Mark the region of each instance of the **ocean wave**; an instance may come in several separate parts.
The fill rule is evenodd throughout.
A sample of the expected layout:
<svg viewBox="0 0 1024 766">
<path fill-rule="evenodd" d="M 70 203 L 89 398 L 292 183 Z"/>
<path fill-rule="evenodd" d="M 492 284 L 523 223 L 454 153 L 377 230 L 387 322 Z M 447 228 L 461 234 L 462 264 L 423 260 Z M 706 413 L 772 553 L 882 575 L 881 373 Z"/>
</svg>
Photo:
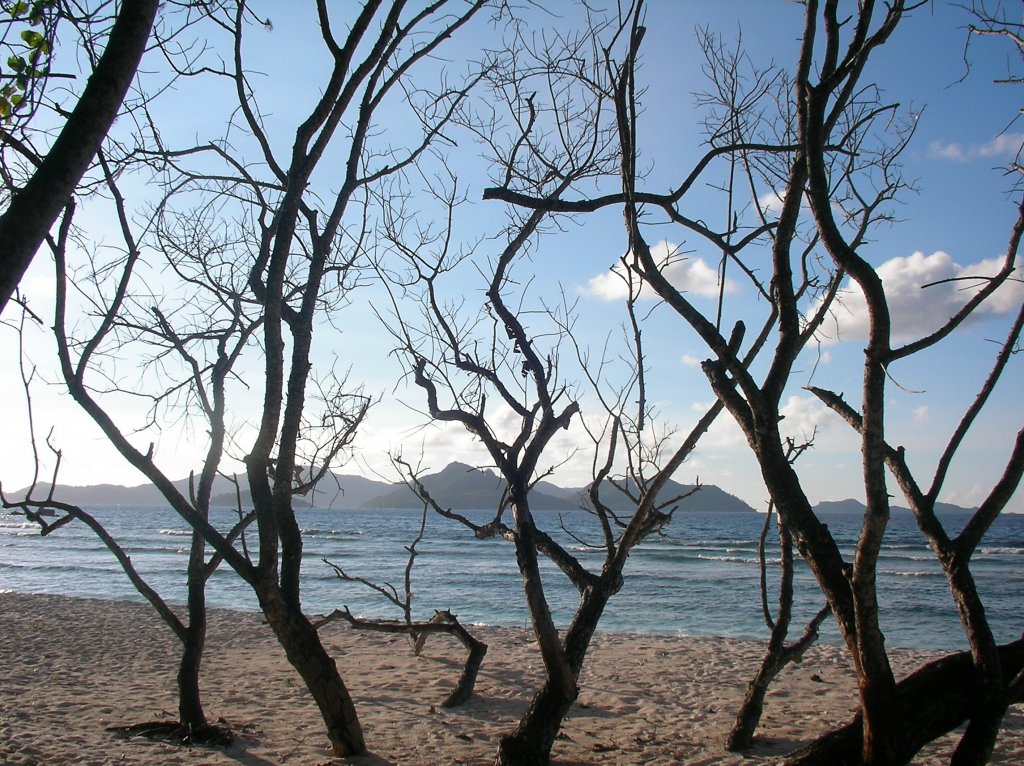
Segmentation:
<svg viewBox="0 0 1024 766">
<path fill-rule="evenodd" d="M 764 625 L 756 605 L 758 589 L 757 541 L 763 518 L 721 516 L 710 522 L 678 515 L 670 538 L 652 537 L 632 555 L 622 596 L 610 603 L 601 629 L 680 635 L 762 635 Z M 401 586 L 408 555 L 405 547 L 419 528 L 420 514 L 411 512 L 388 514 L 309 511 L 298 520 L 306 538 L 302 588 L 309 611 L 327 612 L 347 601 L 355 612 L 387 615 L 390 609 L 373 592 L 343 583 L 320 560 L 324 555 L 355 574 Z M 529 626 L 517 567 L 505 540 L 476 541 L 468 532 L 430 527 L 414 569 L 417 613 L 430 615 L 432 606 L 450 606 L 467 624 Z M 44 591 L 90 598 L 136 598 L 116 561 L 88 529 L 70 526 L 48 544 L 24 517 L 0 517 L 0 587 L 18 592 Z M 896 519 L 879 564 L 879 596 L 887 623 L 887 638 L 895 645 L 960 645 L 964 639 L 954 615 L 950 624 L 950 597 L 943 575 L 911 519 Z M 186 522 L 169 512 L 126 513 L 112 510 L 101 516 L 154 588 L 180 598 L 191 532 Z M 1020 633 L 1020 591 L 1024 578 L 1024 517 L 1010 516 L 986 538 L 974 563 L 975 576 L 986 597 L 986 607 L 1000 636 Z M 211 606 L 253 610 L 256 605 L 251 589 L 224 565 L 211 577 L 208 599 Z M 547 561 L 543 565 L 546 588 L 556 620 L 569 619 L 580 599 L 575 588 Z M 796 575 L 801 614 L 818 607 L 808 566 L 797 558 Z M 554 533 L 585 565 L 602 556 L 576 541 Z M 859 524 L 848 528 L 832 524 L 843 550 L 852 551 Z M 774 532 L 768 543 L 769 577 L 775 583 L 779 552 Z M 212 515 L 222 532 L 237 521 L 233 512 Z M 583 541 L 600 542 L 600 532 L 587 527 Z M 255 531 L 249 530 L 250 547 L 255 546 Z M 354 542 L 340 542 L 331 536 L 346 536 Z"/>
<path fill-rule="evenodd" d="M 707 561 L 715 561 L 731 563 L 757 564 L 758 560 L 754 558 L 735 556 L 717 556 L 701 554 L 697 554 L 691 557 L 694 558 Z"/>
<path fill-rule="evenodd" d="M 660 537 L 645 541 L 644 547 L 653 549 L 658 548 L 670 549 L 687 548 L 717 548 L 733 546 L 757 549 L 758 540 L 749 538 L 743 539 L 690 539 L 682 537 Z"/>
<path fill-rule="evenodd" d="M 314 536 L 342 536 L 343 540 L 344 538 L 351 535 L 358 536 L 365 534 L 363 530 L 341 530 L 331 529 L 305 528 L 300 530 L 303 535 Z"/>
<path fill-rule="evenodd" d="M 907 571 L 885 570 L 879 571 L 879 575 L 885 576 L 902 577 L 914 577 L 937 578 L 945 577 L 941 571 Z"/>
<path fill-rule="evenodd" d="M 604 546 L 600 544 L 590 545 L 585 545 L 576 544 L 572 545 L 566 546 L 569 551 L 577 553 L 598 553 L 605 550 Z"/>
</svg>

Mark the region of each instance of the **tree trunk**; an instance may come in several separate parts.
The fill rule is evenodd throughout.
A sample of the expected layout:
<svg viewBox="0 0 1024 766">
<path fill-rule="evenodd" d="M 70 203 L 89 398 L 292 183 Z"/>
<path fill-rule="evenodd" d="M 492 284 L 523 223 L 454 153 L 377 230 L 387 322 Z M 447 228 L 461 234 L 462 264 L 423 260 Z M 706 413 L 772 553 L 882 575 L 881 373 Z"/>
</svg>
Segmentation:
<svg viewBox="0 0 1024 766">
<path fill-rule="evenodd" d="M 335 756 L 342 757 L 361 754 L 365 751 L 365 742 L 353 701 L 342 679 L 335 662 L 323 646 L 316 629 L 304 614 L 287 606 L 275 583 L 269 586 L 259 585 L 259 596 L 264 615 L 286 653 L 287 658 L 303 680 L 320 711 Z"/>
<path fill-rule="evenodd" d="M 561 684 L 553 684 L 548 680 L 534 698 L 515 732 L 501 738 L 494 766 L 547 766 L 552 748 L 565 716 L 578 695 L 578 687 L 571 693 L 566 693 Z"/>
<path fill-rule="evenodd" d="M 598 583 L 584 590 L 580 606 L 565 633 L 564 646 L 565 657 L 574 682 L 570 691 L 558 686 L 549 678 L 532 701 L 514 733 L 502 738 L 494 766 L 547 766 L 552 748 L 565 716 L 577 698 L 579 689 L 576 683 L 583 665 L 591 640 L 608 601 L 621 587 L 621 573 L 620 568 L 606 570 Z"/>
<path fill-rule="evenodd" d="M 967 651 L 947 656 L 926 665 L 897 684 L 893 708 L 894 716 L 890 730 L 895 733 L 890 742 L 889 764 L 906 764 L 925 745 L 978 715 L 978 678 L 971 656 Z M 851 722 L 822 736 L 804 748 L 790 755 L 784 762 L 785 766 L 865 766 L 862 751 L 862 717 L 859 713 Z M 1006 686 L 1024 667 L 1024 638 L 999 648 L 1004 680 Z M 1004 701 L 1008 704 L 1021 701 L 1024 697 L 1019 696 Z"/>
<path fill-rule="evenodd" d="M 733 752 L 745 751 L 751 747 L 754 734 L 762 716 L 764 701 L 768 688 L 783 666 L 782 653 L 784 648 L 780 645 L 776 646 L 772 641 L 755 676 L 750 682 L 746 695 L 738 713 L 736 721 L 726 741 L 726 749 Z"/>
<path fill-rule="evenodd" d="M 744 700 L 737 714 L 736 721 L 726 741 L 726 749 L 735 752 L 745 751 L 752 746 L 753 737 L 762 716 L 765 698 L 770 685 L 784 667 L 791 662 L 799 661 L 808 647 L 817 640 L 819 627 L 830 612 L 827 605 L 812 618 L 798 641 L 789 646 L 785 644 L 792 616 L 794 563 L 792 537 L 784 525 L 779 523 L 780 555 L 779 609 L 773 622 L 768 606 L 767 575 L 765 544 L 774 510 L 772 505 L 766 518 L 760 538 L 759 549 L 762 606 L 766 622 L 771 631 L 766 652 L 759 669 L 750 683 Z"/>
<path fill-rule="evenodd" d="M 182 641 L 182 653 L 179 665 L 177 680 L 179 698 L 178 709 L 179 723 L 187 734 L 203 732 L 208 726 L 201 700 L 199 678 L 205 642 L 206 626 L 205 614 L 197 619 L 191 602 L 189 606 L 190 620 Z"/>
<path fill-rule="evenodd" d="M 207 580 L 205 556 L 206 547 L 205 540 L 199 532 L 192 531 L 187 582 L 187 622 L 180 636 L 182 647 L 177 679 L 179 698 L 179 723 L 185 736 L 195 735 L 205 731 L 208 727 L 201 700 L 199 679 L 206 638 L 207 624 L 205 589 Z"/>
<path fill-rule="evenodd" d="M 0 218 L 0 314 L 8 303 L 35 254 L 62 209 L 71 197 L 96 154 L 116 117 L 135 74 L 149 38 L 158 6 L 158 0 L 133 0 L 122 3 L 106 46 L 76 105 L 43 161 L 23 188 L 12 194 L 8 207 Z"/>
<path fill-rule="evenodd" d="M 891 673 L 887 676 L 879 672 L 866 669 L 862 664 L 859 676 L 862 727 L 861 762 L 864 766 L 893 766 L 904 761 L 899 755 L 901 734 L 900 721 L 902 717 L 896 701 L 897 696 L 895 680 Z"/>
<path fill-rule="evenodd" d="M 950 761 L 950 766 L 983 766 L 988 763 L 1008 705 L 1003 700 L 995 699 L 975 708 L 972 718 L 958 744 Z"/>
</svg>

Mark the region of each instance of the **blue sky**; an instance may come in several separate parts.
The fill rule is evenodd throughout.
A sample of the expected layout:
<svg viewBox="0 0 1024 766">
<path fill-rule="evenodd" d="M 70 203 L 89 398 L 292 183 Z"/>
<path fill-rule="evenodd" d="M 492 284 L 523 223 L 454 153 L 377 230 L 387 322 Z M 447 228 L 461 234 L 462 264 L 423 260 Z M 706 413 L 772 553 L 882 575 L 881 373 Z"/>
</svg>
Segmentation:
<svg viewBox="0 0 1024 766">
<path fill-rule="evenodd" d="M 993 84 L 1016 54 L 998 41 L 975 41 L 969 50 L 970 71 L 964 63 L 965 12 L 945 2 L 917 10 L 876 58 L 867 76 L 881 85 L 883 98 L 918 116 L 915 139 L 904 155 L 905 175 L 915 181 L 916 191 L 903 194 L 895 208 L 897 223 L 878 229 L 864 253 L 883 275 L 898 322 L 912 335 L 937 326 L 965 295 L 951 286 L 920 291 L 921 283 L 988 270 L 1003 253 L 1015 215 L 1011 181 L 1002 171 L 1024 141 L 1024 124 L 1014 123 L 1021 91 Z M 647 86 L 640 135 L 644 156 L 653 163 L 648 188 L 667 188 L 701 155 L 703 137 L 691 94 L 705 86 L 694 28 L 705 25 L 730 41 L 739 36 L 755 64 L 792 67 L 801 26 L 801 5 L 788 2 L 659 2 L 649 3 L 641 77 Z M 452 460 L 486 463 L 471 437 L 460 431 L 423 424 L 421 392 L 403 382 L 373 309 L 382 294 L 372 287 L 357 294 L 334 331 L 321 335 L 320 362 L 333 358 L 381 398 L 358 441 L 355 459 L 341 470 L 390 478 L 386 452 L 402 447 L 409 458 L 423 451 L 423 465 L 438 470 Z M 891 442 L 906 446 L 910 463 L 925 484 L 935 457 L 985 373 L 1010 315 L 1024 291 L 1017 283 L 1004 290 L 981 316 L 940 349 L 892 369 L 889 403 Z M 799 468 L 812 501 L 859 497 L 859 458 L 852 433 L 801 390 L 808 382 L 845 392 L 855 402 L 862 356 L 856 293 L 844 301 L 849 312 L 837 320 L 842 340 L 826 339 L 794 378 L 784 414 L 794 437 L 818 430 L 816 448 L 802 457 Z M 577 299 L 581 341 L 596 349 L 624 318 L 609 270 L 625 248 L 619 210 L 607 210 L 541 240 L 531 261 L 519 270 L 534 277 L 529 300 Z M 282 148 L 289 146 L 295 113 L 316 94 L 317 52 L 303 42 L 304 19 L 300 14 L 280 15 L 278 4 L 267 5 L 275 30 L 253 34 L 253 56 L 267 72 L 261 83 L 272 132 Z M 707 353 L 673 315 L 654 308 L 647 331 L 652 390 L 664 427 L 687 430 L 712 397 L 698 365 Z M 142 478 L 123 462 L 54 386 L 35 385 L 36 431 L 44 436 L 51 428 L 64 453 L 61 482 L 139 484 Z M 1021 418 L 1022 362 L 1018 359 L 955 467 L 942 499 L 966 505 L 976 504 L 998 475 Z M 762 510 L 767 498 L 738 430 L 723 417 L 675 478 L 717 484 Z M 472 201 L 458 225 L 464 237 L 495 231 L 504 213 L 500 203 L 479 201 L 487 171 L 472 140 L 463 140 L 445 156 Z M 0 447 L 5 489 L 23 486 L 31 476 L 18 378 L 9 364 L 0 377 L 6 436 Z M 167 131 L 184 135 L 219 129 L 228 108 L 212 94 L 193 95 L 182 90 L 168 96 Z M 712 310 L 717 255 L 669 230 L 668 245 L 694 249 L 673 278 Z M 173 479 L 188 474 L 200 440 L 196 434 L 169 427 L 160 434 L 138 433 L 138 443 L 156 440 L 157 454 Z M 53 288 L 47 258 L 39 257 L 24 288 L 39 313 L 49 312 Z M 584 450 L 559 469 L 553 480 L 566 486 L 586 483 L 591 460 Z M 480 296 L 481 275 L 468 264 L 445 284 L 451 295 Z M 33 332 L 29 350 L 42 379 L 53 378 L 46 334 Z M 721 218 L 724 214 L 714 194 L 697 192 L 687 211 L 693 217 Z M 550 463 L 561 463 L 582 443 L 581 434 L 571 429 L 551 444 Z M 735 282 L 730 298 L 739 314 L 758 311 L 749 287 Z M 481 28 L 448 49 L 449 67 L 474 54 L 467 41 L 484 33 Z M 0 327 L 0 352 L 12 359 L 14 332 Z M 237 419 L 251 418 L 255 395 L 238 399 Z M 537 24 L 571 25 L 573 19 L 538 15 Z M 89 227 L 110 237 L 106 222 L 98 212 Z M 496 242 L 478 247 L 480 260 L 495 253 Z M 1024 499 L 1018 491 L 1010 510 L 1024 511 Z M 161 77 L 154 61 L 149 78 Z"/>
</svg>

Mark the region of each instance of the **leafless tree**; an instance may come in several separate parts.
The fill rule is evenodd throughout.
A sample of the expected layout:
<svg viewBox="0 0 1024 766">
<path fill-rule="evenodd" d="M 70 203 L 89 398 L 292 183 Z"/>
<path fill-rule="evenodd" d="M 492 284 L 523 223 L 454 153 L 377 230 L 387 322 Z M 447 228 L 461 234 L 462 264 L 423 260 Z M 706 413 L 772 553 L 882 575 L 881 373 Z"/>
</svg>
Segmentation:
<svg viewBox="0 0 1024 766">
<path fill-rule="evenodd" d="M 56 328 L 64 383 L 122 456 L 161 491 L 168 503 L 255 592 L 268 623 L 318 705 L 335 755 L 359 754 L 366 746 L 353 702 L 335 662 L 302 609 L 300 582 L 303 544 L 292 496 L 309 492 L 345 454 L 372 400 L 330 370 L 313 370 L 314 339 L 326 316 L 344 305 L 358 277 L 365 223 L 373 217 L 371 187 L 411 167 L 442 132 L 475 78 L 471 75 L 427 100 L 413 84 L 410 73 L 427 65 L 445 42 L 474 19 L 487 2 L 447 0 L 435 3 L 371 2 L 344 14 L 321 0 L 309 11 L 328 64 L 315 74 L 323 81 L 306 113 L 285 117 L 294 121 L 292 138 L 285 146 L 267 126 L 247 57 L 247 31 L 257 20 L 245 0 L 201 5 L 207 55 L 169 57 L 170 64 L 189 84 L 203 77 L 236 102 L 223 135 L 180 146 L 154 110 L 139 116 L 134 139 L 119 138 L 113 174 L 147 173 L 165 191 L 144 224 L 145 241 L 137 239 L 126 216 L 119 217 L 126 245 L 111 261 L 98 257 L 71 280 L 67 251 L 75 236 L 70 205 L 53 240 L 58 279 Z M 167 416 L 208 433 L 208 452 L 197 482 L 198 503 L 180 493 L 161 468 L 159 454 L 136 445 L 127 425 L 116 421 L 106 403 L 125 395 L 146 397 L 151 403 L 145 427 L 158 428 Z M 204 514 L 215 474 L 228 451 L 243 456 L 256 519 L 258 549 L 248 556 Z M 396 138 L 377 144 L 381 110 L 405 104 L 414 111 L 410 123 L 418 128 L 405 146 Z M 232 398 L 244 412 L 249 358 L 257 360 L 258 421 L 249 424 L 241 411 L 232 417 Z M 142 381 L 135 386 L 121 376 L 113 356 L 142 359 Z M 91 321 L 72 321 L 70 312 L 85 304 Z M 241 144 L 257 154 L 234 153 Z"/>
<path fill-rule="evenodd" d="M 526 64 L 517 56 L 505 68 L 497 62 L 488 73 L 492 105 L 504 96 L 520 119 L 504 144 L 489 119 L 465 122 L 495 150 L 507 152 L 501 172 L 510 178 L 518 175 L 518 147 L 548 147 L 557 161 L 530 159 L 550 172 L 536 185 L 546 194 L 539 208 L 519 217 L 511 208 L 508 224 L 500 236 L 500 251 L 490 260 L 472 260 L 473 248 L 460 249 L 451 223 L 460 202 L 456 177 L 432 176 L 428 182 L 446 213 L 440 226 L 422 225 L 415 211 L 399 208 L 384 221 L 384 238 L 407 259 L 407 271 L 388 275 L 396 285 L 393 316 L 385 317 L 407 361 L 409 374 L 424 393 L 430 419 L 461 426 L 479 440 L 505 487 L 492 519 L 480 524 L 445 507 L 444 498 L 431 498 L 436 512 L 469 528 L 478 539 L 499 537 L 511 542 L 522 579 L 525 600 L 546 676 L 515 731 L 500 740 L 496 764 L 546 764 L 563 720 L 578 695 L 578 681 L 591 640 L 609 600 L 622 588 L 627 557 L 644 539 L 668 524 L 683 497 L 660 497 L 664 487 L 723 408 L 716 403 L 672 449 L 661 440 L 651 445 L 646 427 L 651 409 L 645 398 L 639 324 L 630 302 L 629 372 L 617 388 L 608 384 L 598 360 L 580 374 L 599 389 L 595 399 L 605 426 L 590 429 L 595 442 L 594 475 L 587 503 L 596 520 L 596 538 L 586 544 L 601 561 L 594 569 L 557 538 L 564 532 L 579 543 L 581 532 L 547 529 L 531 509 L 531 489 L 548 471 L 542 464 L 553 438 L 580 414 L 579 394 L 569 375 L 574 360 L 562 354 L 571 335 L 572 315 L 550 307 L 531 308 L 525 260 L 540 231 L 553 221 L 546 209 L 593 174 L 604 143 L 572 132 L 576 126 L 555 111 L 545 111 L 526 83 L 512 76 L 512 68 Z M 546 556 L 577 589 L 581 602 L 562 631 L 552 613 L 539 558 Z M 481 306 L 473 306 L 468 297 L 446 298 L 445 277 L 472 262 L 483 277 Z M 587 36 L 560 38 L 554 60 L 570 68 Z M 619 515 L 600 498 L 608 490 L 629 493 L 636 510 Z M 559 74 L 546 60 L 541 71 L 557 85 Z M 419 300 L 419 317 L 408 308 L 410 295 Z M 514 427 L 500 426 L 506 412 Z"/>
<path fill-rule="evenodd" d="M 614 94 L 619 190 L 584 198 L 553 198 L 537 193 L 538 175 L 510 177 L 484 195 L 534 211 L 583 214 L 612 205 L 623 207 L 631 268 L 701 338 L 711 356 L 702 364 L 710 386 L 743 431 L 779 516 L 823 590 L 857 671 L 861 710 L 852 726 L 823 739 L 793 763 L 905 763 L 925 743 L 970 719 L 953 759 L 957 763 L 984 762 L 1007 705 L 1021 697 L 1022 642 L 999 647 L 991 634 L 969 568 L 970 556 L 1019 483 L 1024 466 L 1020 433 L 998 481 L 974 518 L 959 536 L 949 537 L 935 516 L 934 506 L 952 461 L 1020 338 L 1019 320 L 1009 331 L 989 377 L 950 440 L 927 490 L 916 485 L 903 450 L 886 442 L 885 394 L 893 365 L 948 338 L 1014 271 L 1022 222 L 1014 223 L 1003 267 L 995 276 L 983 279 L 966 305 L 935 333 L 897 346 L 885 286 L 863 253 L 873 225 L 892 216 L 886 206 L 905 186 L 897 160 L 913 134 L 913 123 L 900 120 L 896 105 L 883 102 L 876 87 L 862 80 L 869 60 L 920 3 L 806 3 L 804 35 L 793 71 L 779 75 L 787 87 L 714 99 L 722 111 L 709 110 L 708 149 L 668 194 L 643 191 L 636 137 L 640 118 L 636 59 L 645 33 L 642 3 L 633 4 L 627 33 L 598 48 L 607 60 L 607 92 Z M 815 516 L 797 471 L 786 458 L 786 439 L 780 424 L 781 403 L 802 352 L 811 346 L 835 304 L 840 281 L 849 276 L 866 297 L 869 325 L 860 403 L 851 407 L 837 394 L 815 387 L 814 393 L 855 427 L 860 436 L 867 512 L 852 562 L 845 558 L 827 527 Z M 885 470 L 893 473 L 946 572 L 972 649 L 969 655 L 953 655 L 896 682 L 885 647 L 875 584 L 882 536 L 890 516 Z M 769 307 L 765 330 L 744 354 L 742 333 L 725 334 L 719 318 L 707 315 L 667 279 L 665 266 L 645 239 L 651 224 L 668 221 L 722 253 L 723 263 L 747 277 Z M 726 189 L 731 214 L 720 227 L 686 211 L 687 195 L 698 183 Z M 750 203 L 733 206 L 733 186 L 722 181 L 729 168 L 741 168 L 750 188 Z M 712 82 L 721 84 L 730 59 L 711 56 Z M 767 190 L 778 194 L 779 204 L 770 210 L 758 201 Z M 768 275 L 756 270 L 750 252 L 762 253 Z M 750 361 L 762 345 L 766 352 L 756 375 Z"/>
<path fill-rule="evenodd" d="M 477 676 L 487 651 L 487 644 L 472 635 L 450 609 L 437 610 L 429 621 L 413 620 L 413 571 L 419 543 L 424 539 L 429 511 L 440 509 L 418 477 L 418 473 L 405 459 L 399 456 L 392 456 L 392 464 L 400 473 L 405 484 L 422 503 L 422 513 L 418 532 L 406 549 L 408 553 L 407 563 L 403 571 L 403 591 L 400 595 L 394 584 L 378 582 L 349 572 L 334 562 L 324 559 L 342 581 L 356 583 L 372 590 L 403 612 L 403 620 L 392 620 L 356 617 L 347 606 L 333 611 L 317 623 L 318 627 L 335 620 L 343 620 L 354 629 L 406 635 L 415 655 L 419 656 L 429 636 L 434 633 L 446 633 L 458 639 L 467 650 L 467 658 L 459 681 L 443 702 L 442 707 L 456 707 L 468 701 L 473 693 Z"/>
<path fill-rule="evenodd" d="M 187 568 L 186 617 L 182 618 L 144 578 L 120 543 L 94 515 L 76 505 L 61 501 L 57 496 L 62 454 L 47 438 L 47 446 L 56 458 L 48 484 L 41 484 L 39 446 L 35 433 L 35 415 L 32 404 L 32 386 L 35 375 L 34 369 L 29 369 L 24 346 L 26 337 L 24 322 L 29 313 L 25 308 L 20 332 L 21 348 L 19 364 L 26 400 L 26 408 L 30 434 L 29 443 L 35 458 L 36 469 L 30 484 L 20 496 L 8 496 L 0 487 L 0 505 L 23 515 L 38 526 L 42 536 L 46 537 L 76 521 L 88 527 L 113 555 L 136 590 L 151 605 L 182 644 L 182 652 L 177 675 L 178 701 L 178 720 L 143 723 L 126 727 L 186 744 L 228 744 L 232 733 L 222 726 L 209 723 L 202 703 L 199 680 L 206 639 L 206 583 L 221 563 L 222 557 L 216 553 L 207 560 L 205 541 L 197 531 L 192 532 Z M 189 498 L 197 513 L 209 518 L 210 485 L 195 488 L 194 475 L 190 477 Z M 239 505 L 239 521 L 225 536 L 230 543 L 243 538 L 245 529 L 255 519 L 252 513 L 245 514 Z M 219 458 L 215 450 L 207 459 L 214 461 Z M 107 178 L 113 190 L 117 188 L 112 179 Z"/>
</svg>

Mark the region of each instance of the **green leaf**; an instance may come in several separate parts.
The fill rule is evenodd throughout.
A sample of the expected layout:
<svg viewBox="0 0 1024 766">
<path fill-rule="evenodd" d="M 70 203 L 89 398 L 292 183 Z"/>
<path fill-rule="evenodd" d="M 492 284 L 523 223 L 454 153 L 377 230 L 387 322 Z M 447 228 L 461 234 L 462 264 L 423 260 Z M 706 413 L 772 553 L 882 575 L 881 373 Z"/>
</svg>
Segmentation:
<svg viewBox="0 0 1024 766">
<path fill-rule="evenodd" d="M 11 106 L 6 98 L 0 97 L 0 117 L 5 118 L 9 117 L 11 113 Z"/>
<path fill-rule="evenodd" d="M 26 67 L 26 63 L 23 57 L 16 55 L 12 55 L 7 59 L 7 64 L 10 69 L 15 72 L 20 72 Z"/>
<path fill-rule="evenodd" d="M 39 46 L 39 44 L 45 42 L 45 38 L 39 33 L 33 30 L 23 30 L 20 35 L 21 39 L 30 47 L 34 48 Z"/>
<path fill-rule="evenodd" d="M 16 2 L 12 7 L 10 12 L 12 17 L 16 19 L 22 15 L 28 7 L 28 2 Z"/>
</svg>

